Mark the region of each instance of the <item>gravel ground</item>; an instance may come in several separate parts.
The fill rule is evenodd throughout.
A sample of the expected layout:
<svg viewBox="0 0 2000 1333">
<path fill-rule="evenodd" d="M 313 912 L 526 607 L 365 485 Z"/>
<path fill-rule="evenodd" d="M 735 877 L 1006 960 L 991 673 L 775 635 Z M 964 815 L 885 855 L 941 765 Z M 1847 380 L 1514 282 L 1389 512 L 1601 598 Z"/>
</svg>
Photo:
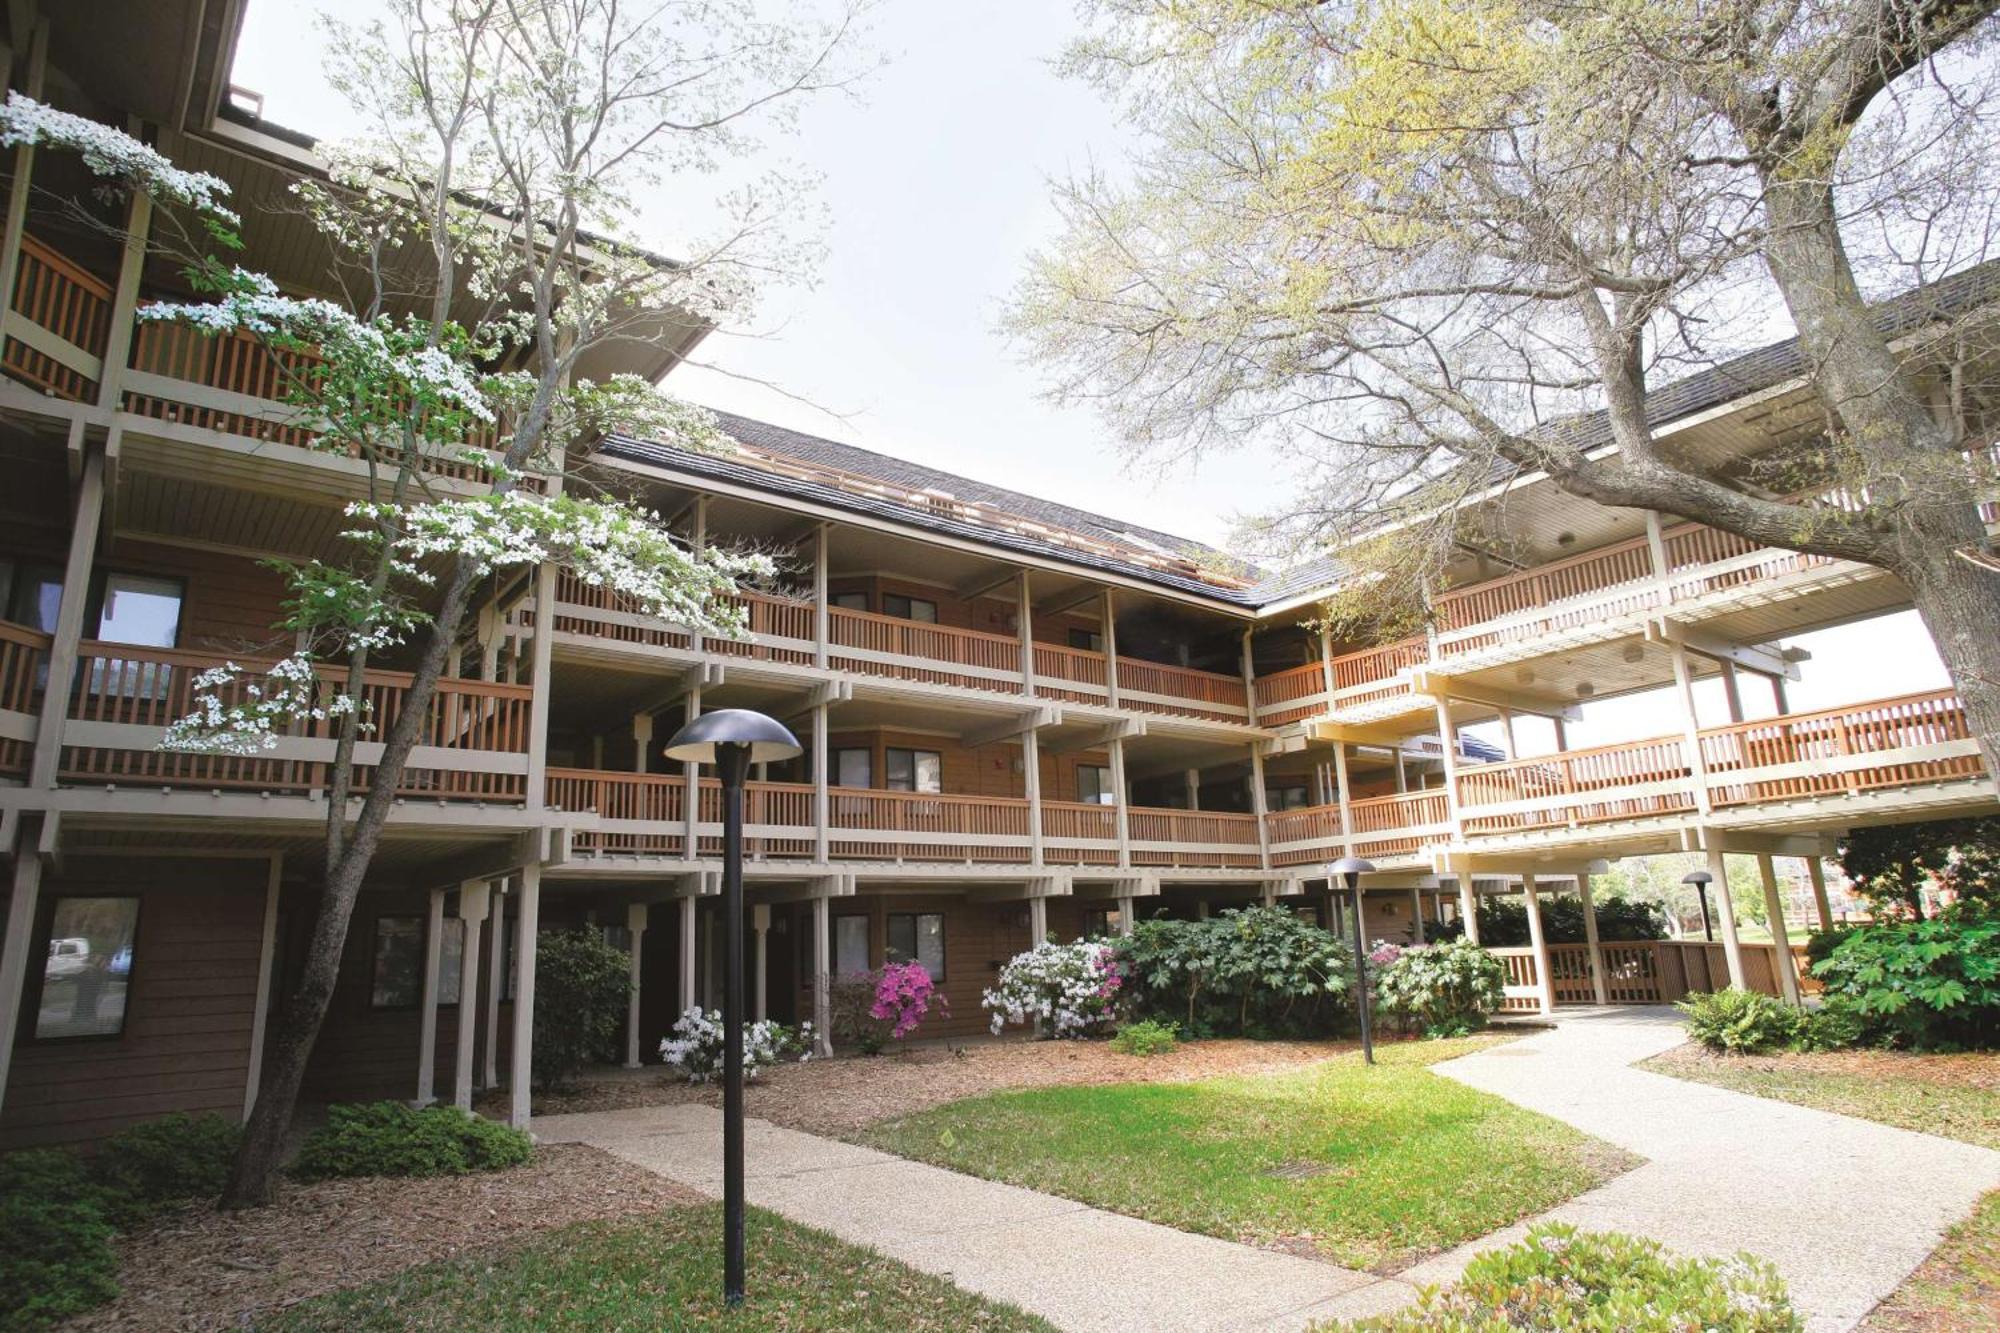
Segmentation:
<svg viewBox="0 0 2000 1333">
<path fill-rule="evenodd" d="M 1104 1042 L 1008 1041 L 957 1047 L 927 1046 L 870 1057 L 846 1057 L 782 1066 L 764 1072 L 746 1091 L 746 1114 L 786 1127 L 827 1136 L 846 1137 L 882 1119 L 997 1090 L 1075 1084 L 1190 1081 L 1222 1075 L 1277 1073 L 1313 1064 L 1354 1048 L 1346 1042 L 1262 1042 L 1231 1039 L 1184 1043 L 1171 1053 L 1146 1057 L 1121 1055 Z M 617 1073 L 595 1078 L 568 1092 L 538 1095 L 533 1108 L 536 1116 L 618 1110 L 692 1102 L 720 1105 L 719 1087 L 689 1085 L 650 1068 L 638 1074 Z"/>
<path fill-rule="evenodd" d="M 463 1177 L 335 1180 L 306 1185 L 284 1183 L 273 1206 L 229 1214 L 205 1207 L 182 1210 L 120 1240 L 122 1297 L 64 1326 L 73 1329 L 221 1329 L 245 1326 L 257 1312 L 280 1308 L 328 1290 L 356 1285 L 426 1262 L 515 1241 L 536 1232 L 592 1219 L 616 1218 L 701 1202 L 701 1196 L 596 1149 L 580 1145 L 546 1145 L 527 1166 Z"/>
</svg>

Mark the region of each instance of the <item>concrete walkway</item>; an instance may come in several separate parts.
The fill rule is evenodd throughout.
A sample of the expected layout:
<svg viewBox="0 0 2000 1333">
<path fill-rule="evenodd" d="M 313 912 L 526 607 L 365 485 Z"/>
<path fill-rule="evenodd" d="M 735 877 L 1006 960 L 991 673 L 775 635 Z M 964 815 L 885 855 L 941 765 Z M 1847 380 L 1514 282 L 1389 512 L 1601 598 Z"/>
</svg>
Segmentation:
<svg viewBox="0 0 2000 1333">
<path fill-rule="evenodd" d="M 1435 1066 L 1437 1072 L 1565 1122 L 1647 1158 L 1646 1163 L 1546 1215 L 1590 1229 L 1615 1230 L 1651 1237 L 1684 1254 L 1727 1255 L 1745 1249 L 1776 1264 L 1813 1333 L 1852 1329 L 1935 1248 L 1944 1230 L 1968 1214 L 1982 1194 L 2000 1187 L 2000 1152 L 1638 1070 L 1629 1066 L 1680 1044 L 1684 1035 L 1673 1009 L 1603 1009 L 1564 1015 L 1555 1030 Z M 1427 1262 L 1401 1275 L 1419 1283 L 1450 1280 L 1474 1252 L 1519 1239 L 1524 1223 Z"/>
<path fill-rule="evenodd" d="M 1628 1066 L 1680 1043 L 1682 1032 L 1671 1009 L 1567 1013 L 1556 1029 L 1435 1067 L 1440 1073 L 1559 1119 L 1649 1159 L 1645 1164 L 1546 1215 L 1590 1228 L 1648 1235 L 1683 1253 L 1728 1255 L 1746 1249 L 1777 1263 L 1813 1333 L 1849 1330 L 1912 1270 L 1985 1191 L 2000 1188 L 2000 1153 L 1639 1071 Z M 752 1120 L 747 1145 L 749 1201 L 1040 1316 L 1073 1333 L 1136 1329 L 1214 1333 L 1299 1329 L 1318 1319 L 1362 1317 L 1401 1305 L 1423 1284 L 1450 1282 L 1476 1252 L 1518 1240 L 1525 1222 L 1386 1278 L 1189 1233 Z M 584 1141 L 713 1196 L 720 1193 L 720 1116 L 712 1108 L 676 1106 L 536 1119 L 543 1141 Z"/>
</svg>

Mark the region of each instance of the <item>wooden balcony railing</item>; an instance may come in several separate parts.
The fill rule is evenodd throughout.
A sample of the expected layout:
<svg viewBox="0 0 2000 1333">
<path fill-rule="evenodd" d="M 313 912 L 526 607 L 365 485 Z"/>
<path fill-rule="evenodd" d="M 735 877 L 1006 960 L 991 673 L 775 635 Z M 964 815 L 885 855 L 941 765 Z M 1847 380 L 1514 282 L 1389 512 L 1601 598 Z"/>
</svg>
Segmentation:
<svg viewBox="0 0 2000 1333">
<path fill-rule="evenodd" d="M 1265 726 L 1278 726 L 1325 712 L 1328 705 L 1325 686 L 1326 672 L 1322 662 L 1315 661 L 1255 679 L 1255 695 L 1257 722 Z"/>
<path fill-rule="evenodd" d="M 864 859 L 1020 863 L 1029 858 L 1029 804 L 1025 799 L 836 788 L 830 791 L 829 841 L 834 856 Z"/>
<path fill-rule="evenodd" d="M 1046 697 L 1086 703 L 1104 703 L 1108 697 L 1107 656 L 1103 653 L 1037 642 L 1033 648 L 1038 694 Z"/>
<path fill-rule="evenodd" d="M 1128 811 L 1128 829 L 1132 864 L 1151 866 L 1202 866 L 1254 868 L 1262 864 L 1256 816 L 1249 814 L 1132 807 Z"/>
<path fill-rule="evenodd" d="M 112 287 L 31 235 L 23 234 L 15 285 L 7 315 L 7 342 L 0 368 L 56 397 L 78 402 L 94 400 L 102 376 L 113 298 Z"/>
<path fill-rule="evenodd" d="M 1242 677 L 1140 660 L 1121 656 L 1117 663 L 1120 704 L 1142 711 L 1191 714 L 1221 721 L 1249 722 L 1248 694 Z"/>
<path fill-rule="evenodd" d="M 1451 827 L 1447 794 L 1441 789 L 1400 793 L 1352 801 L 1349 807 L 1354 832 L 1353 853 L 1373 859 L 1415 855 L 1427 844 L 1447 840 Z M 1273 866 L 1289 866 L 1322 862 L 1341 855 L 1345 846 L 1340 808 L 1337 803 L 1270 813 L 1266 818 Z"/>
<path fill-rule="evenodd" d="M 1021 694 L 1020 644 L 1015 637 L 963 629 L 834 607 L 829 612 L 829 655 L 834 666 L 842 669 L 909 680 Z"/>
<path fill-rule="evenodd" d="M 160 751 L 160 730 L 194 710 L 192 678 L 219 663 L 213 655 L 88 641 L 79 645 L 77 679 L 67 709 L 59 776 L 67 783 L 252 790 L 299 794 L 323 790 L 334 749 L 333 722 L 306 722 L 281 737 L 274 748 L 249 757 Z M 401 794 L 442 799 L 523 802 L 533 691 L 529 686 L 447 678 L 440 682 L 424 715 L 418 743 L 398 789 Z M 404 673 L 373 671 L 365 677 L 364 694 L 374 731 L 358 746 L 359 779 L 365 791 L 369 759 L 400 715 L 411 677 Z M 225 703 L 247 702 L 249 687 L 266 688 L 269 662 L 240 662 L 246 670 L 221 692 Z M 330 666 L 322 683 L 330 696 L 342 674 Z"/>
<path fill-rule="evenodd" d="M 48 634 L 12 623 L 0 622 L 0 776 L 19 779 L 26 776 L 30 766 L 36 722 L 40 710 L 51 638 Z"/>
<path fill-rule="evenodd" d="M 1607 1001 L 1614 1004 L 1658 1004 L 1674 1002 L 1692 993 L 1721 990 L 1730 984 L 1724 947 L 1719 941 L 1605 941 L 1601 946 L 1605 969 Z M 1547 944 L 1554 1000 L 1559 1005 L 1596 1003 L 1588 945 L 1578 943 Z M 1539 970 L 1533 949 L 1521 945 L 1489 948 L 1501 960 L 1506 972 L 1502 1010 L 1510 1012 L 1530 1012 L 1540 1008 Z M 1741 947 L 1747 989 L 1774 996 L 1782 994 L 1776 945 L 1745 942 Z M 1802 966 L 1803 946 L 1794 949 L 1793 968 Z"/>
<path fill-rule="evenodd" d="M 1045 859 L 1055 864 L 1078 865 L 1114 865 L 1118 863 L 1116 809 L 1109 804 L 1043 801 L 1042 810 Z"/>
</svg>

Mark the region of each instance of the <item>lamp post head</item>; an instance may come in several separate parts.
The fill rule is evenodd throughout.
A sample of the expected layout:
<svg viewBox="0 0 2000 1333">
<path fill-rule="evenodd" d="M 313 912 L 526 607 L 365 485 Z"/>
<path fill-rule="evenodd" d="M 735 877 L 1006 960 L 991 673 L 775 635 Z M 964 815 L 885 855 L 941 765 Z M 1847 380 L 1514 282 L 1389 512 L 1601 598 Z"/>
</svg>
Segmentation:
<svg viewBox="0 0 2000 1333">
<path fill-rule="evenodd" d="M 790 730 L 774 719 L 755 711 L 743 709 L 720 709 L 704 713 L 682 727 L 666 744 L 664 752 L 668 759 L 684 762 L 717 764 L 719 748 L 727 746 L 747 746 L 747 761 L 751 763 L 777 762 L 803 754 L 803 748 Z"/>
<path fill-rule="evenodd" d="M 1699 888 L 1704 888 L 1713 881 L 1713 875 L 1705 870 L 1695 870 L 1683 876 L 1681 883 Z"/>
<path fill-rule="evenodd" d="M 1371 862 L 1361 858 L 1349 856 L 1339 860 L 1330 868 L 1334 874 L 1342 878 L 1350 889 L 1356 886 L 1361 875 L 1374 872 L 1376 868 Z"/>
</svg>

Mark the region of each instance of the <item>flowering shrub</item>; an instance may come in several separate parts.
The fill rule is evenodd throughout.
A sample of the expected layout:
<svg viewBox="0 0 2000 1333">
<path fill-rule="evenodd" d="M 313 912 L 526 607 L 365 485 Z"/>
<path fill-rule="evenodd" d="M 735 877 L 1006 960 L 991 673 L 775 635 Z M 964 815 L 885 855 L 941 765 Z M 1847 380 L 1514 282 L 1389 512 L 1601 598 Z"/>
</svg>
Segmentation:
<svg viewBox="0 0 2000 1333">
<path fill-rule="evenodd" d="M 1338 1001 L 1350 984 L 1353 965 L 1350 948 L 1329 932 L 1281 908 L 1259 906 L 1225 911 L 1207 921 L 1153 920 L 1141 922 L 1116 945 L 1134 1015 L 1171 1021 L 1189 1036 L 1325 1033 L 1345 1019 Z"/>
<path fill-rule="evenodd" d="M 890 1039 L 891 1024 L 874 1016 L 876 979 L 874 972 L 852 972 L 833 976 L 829 987 L 830 1001 L 829 1025 L 834 1046 L 841 1051 L 857 1051 L 865 1055 L 876 1055 L 886 1048 Z"/>
<path fill-rule="evenodd" d="M 901 1040 L 916 1030 L 934 1004 L 945 1014 L 949 1012 L 946 998 L 936 993 L 935 984 L 923 964 L 916 962 L 888 963 L 878 970 L 874 984 L 874 998 L 870 1010 L 871 1017 L 889 1023 L 891 1037 Z"/>
<path fill-rule="evenodd" d="M 1447 1289 L 1427 1288 L 1418 1303 L 1400 1312 L 1340 1326 L 1354 1333 L 1412 1333 L 1440 1329 L 1565 1329 L 1585 1333 L 1675 1333 L 1695 1329 L 1727 1333 L 1794 1333 L 1805 1328 L 1772 1266 L 1743 1254 L 1729 1260 L 1671 1258 L 1654 1241 L 1612 1233 L 1586 1233 L 1554 1223 L 1534 1228 L 1521 1243 L 1473 1259 L 1457 1284 Z"/>
<path fill-rule="evenodd" d="M 704 1011 L 694 1006 L 683 1013 L 672 1028 L 675 1035 L 662 1041 L 659 1048 L 663 1061 L 681 1071 L 690 1083 L 705 1083 L 722 1074 L 725 1031 L 720 1011 Z M 799 1063 L 811 1059 L 813 1029 L 811 1023 L 803 1023 L 796 1029 L 766 1018 L 745 1027 L 743 1059 L 746 1079 L 754 1079 L 763 1068 L 781 1063 L 796 1052 Z"/>
<path fill-rule="evenodd" d="M 1504 968 L 1499 959 L 1477 945 L 1460 939 L 1422 947 L 1380 946 L 1369 957 L 1375 973 L 1374 996 L 1378 1005 L 1432 1036 L 1461 1035 L 1482 1025 L 1487 1014 L 1497 1009 L 1503 998 Z"/>
<path fill-rule="evenodd" d="M 994 987 L 984 992 L 982 1005 L 992 1013 L 991 1030 L 998 1035 L 1008 1023 L 1023 1024 L 1039 1019 L 1044 1022 L 1050 1035 L 1060 1038 L 1080 1038 L 1107 1027 L 1114 1018 L 1123 976 L 1111 944 L 1100 941 L 1081 941 L 1070 944 L 1047 941 L 1011 959 L 1002 969 Z"/>
</svg>

